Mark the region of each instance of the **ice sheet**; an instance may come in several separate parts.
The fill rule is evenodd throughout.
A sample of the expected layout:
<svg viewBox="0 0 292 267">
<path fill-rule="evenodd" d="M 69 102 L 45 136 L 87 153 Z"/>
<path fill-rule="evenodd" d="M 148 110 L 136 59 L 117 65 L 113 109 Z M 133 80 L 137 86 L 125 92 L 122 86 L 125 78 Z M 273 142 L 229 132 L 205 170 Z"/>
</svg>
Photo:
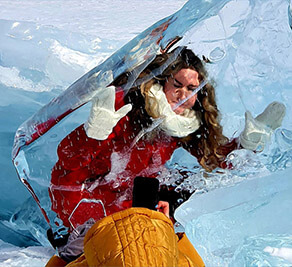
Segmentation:
<svg viewBox="0 0 292 267">
<path fill-rule="evenodd" d="M 291 239 L 292 233 L 292 213 L 289 211 L 292 204 L 291 189 L 292 191 L 292 168 L 263 177 L 241 182 L 240 184 L 234 186 L 217 189 L 207 194 L 193 195 L 189 201 L 185 203 L 177 210 L 176 215 L 177 220 L 185 226 L 186 232 L 199 251 L 200 254 L 206 261 L 207 266 L 211 266 L 215 263 L 219 266 L 230 264 L 230 266 L 241 266 L 241 263 L 245 262 L 247 267 L 252 261 L 253 256 L 257 255 L 257 260 L 264 262 L 264 260 L 273 258 L 263 251 L 265 246 L 283 246 L 280 241 L 280 235 L 286 239 Z M 257 242 L 262 245 L 254 251 Z M 273 235 L 278 242 L 272 238 Z M 258 250 L 262 247 L 262 251 Z"/>
</svg>

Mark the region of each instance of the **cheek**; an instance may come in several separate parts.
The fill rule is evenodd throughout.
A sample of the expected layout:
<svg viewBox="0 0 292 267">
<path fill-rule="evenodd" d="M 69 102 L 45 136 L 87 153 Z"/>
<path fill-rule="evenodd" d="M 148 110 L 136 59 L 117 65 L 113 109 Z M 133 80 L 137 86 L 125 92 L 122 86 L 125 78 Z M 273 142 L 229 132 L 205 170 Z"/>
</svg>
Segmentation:
<svg viewBox="0 0 292 267">
<path fill-rule="evenodd" d="M 174 90 L 172 90 L 172 88 L 166 84 L 167 85 L 165 85 L 163 90 L 165 94 L 168 101 L 172 100 L 174 94 Z"/>
<path fill-rule="evenodd" d="M 193 96 L 188 100 L 188 104 L 189 108 L 193 107 L 197 99 L 197 94 Z"/>
</svg>

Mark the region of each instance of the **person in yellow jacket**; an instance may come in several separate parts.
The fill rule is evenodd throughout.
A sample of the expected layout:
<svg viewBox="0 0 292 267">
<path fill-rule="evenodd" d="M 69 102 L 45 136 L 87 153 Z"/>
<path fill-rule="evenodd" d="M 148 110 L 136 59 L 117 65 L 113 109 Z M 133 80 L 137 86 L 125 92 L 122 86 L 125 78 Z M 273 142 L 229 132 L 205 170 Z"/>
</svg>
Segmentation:
<svg viewBox="0 0 292 267">
<path fill-rule="evenodd" d="M 175 234 L 172 221 L 168 217 L 168 203 L 160 200 L 157 208 L 163 212 L 160 212 L 146 208 L 135 207 L 119 212 L 115 213 L 96 222 L 87 232 L 84 239 L 84 253 L 75 260 L 69 263 L 57 256 L 53 256 L 47 264 L 46 267 L 59 266 L 77 267 L 82 266 L 205 266 L 203 261 L 184 233 Z"/>
</svg>

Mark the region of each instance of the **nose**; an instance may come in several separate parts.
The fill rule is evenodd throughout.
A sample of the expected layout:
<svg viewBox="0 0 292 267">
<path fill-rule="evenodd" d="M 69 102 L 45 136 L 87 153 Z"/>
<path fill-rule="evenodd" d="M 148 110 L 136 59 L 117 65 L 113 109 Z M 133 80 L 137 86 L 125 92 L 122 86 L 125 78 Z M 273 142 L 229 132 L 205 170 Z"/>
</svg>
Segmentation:
<svg viewBox="0 0 292 267">
<path fill-rule="evenodd" d="M 178 100 L 182 100 L 186 98 L 187 96 L 186 92 L 187 93 L 184 87 L 180 88 L 177 88 L 176 92 L 177 98 Z"/>
</svg>

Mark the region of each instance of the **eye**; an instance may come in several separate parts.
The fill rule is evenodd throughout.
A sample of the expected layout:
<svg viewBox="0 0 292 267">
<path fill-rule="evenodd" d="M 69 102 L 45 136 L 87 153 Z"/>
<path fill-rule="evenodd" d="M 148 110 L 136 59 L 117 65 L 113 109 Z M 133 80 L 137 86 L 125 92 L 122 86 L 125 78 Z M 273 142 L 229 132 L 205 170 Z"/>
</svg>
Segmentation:
<svg viewBox="0 0 292 267">
<path fill-rule="evenodd" d="M 188 89 L 190 91 L 194 91 L 198 88 L 194 86 L 193 86 L 189 86 Z"/>
<path fill-rule="evenodd" d="M 174 78 L 173 83 L 174 87 L 178 88 L 182 87 L 182 84 L 178 81 L 175 79 Z"/>
<path fill-rule="evenodd" d="M 181 87 L 181 85 L 175 82 L 173 83 L 174 87 L 179 88 Z"/>
</svg>

